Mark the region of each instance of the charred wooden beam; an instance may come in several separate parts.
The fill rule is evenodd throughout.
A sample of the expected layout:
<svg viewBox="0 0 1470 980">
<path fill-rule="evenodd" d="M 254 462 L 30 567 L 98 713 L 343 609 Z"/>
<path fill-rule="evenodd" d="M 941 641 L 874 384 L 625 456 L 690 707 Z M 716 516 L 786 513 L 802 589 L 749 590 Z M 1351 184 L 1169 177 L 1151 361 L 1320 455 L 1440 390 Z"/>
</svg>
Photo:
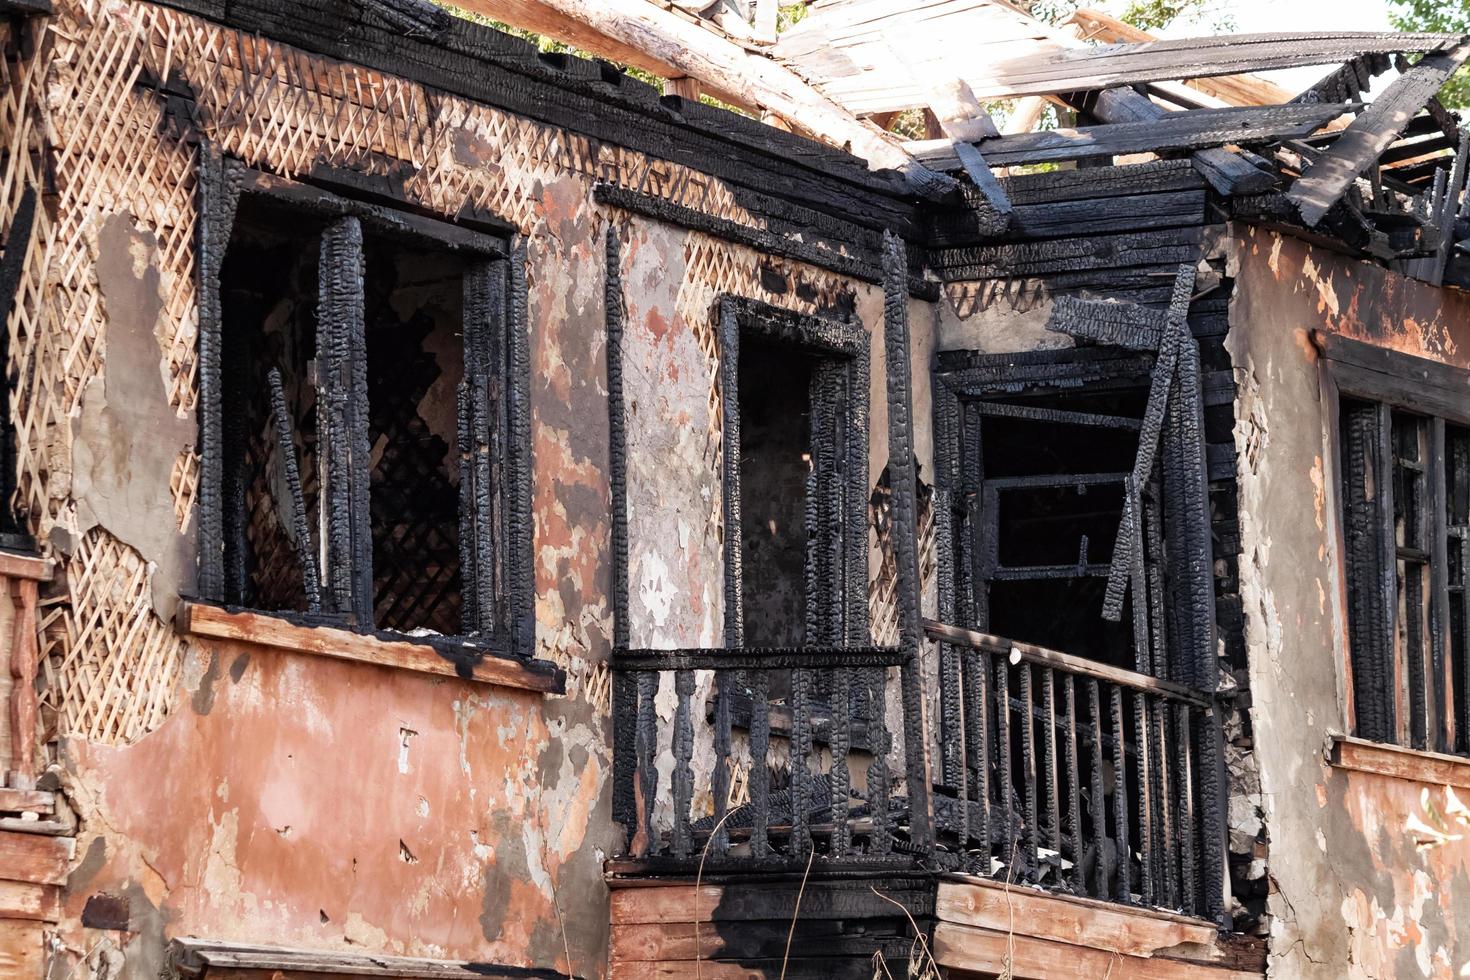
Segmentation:
<svg viewBox="0 0 1470 980">
<path fill-rule="evenodd" d="M 1333 64 L 1371 53 L 1436 52 L 1461 40 L 1455 34 L 1376 32 L 1282 32 L 1158 40 L 1140 44 L 1119 44 L 1058 50 L 1043 58 L 1031 56 L 1003 61 L 987 66 L 991 85 L 970 79 L 978 99 L 991 100 L 1021 96 L 1061 94 L 1100 88 L 1188 78 L 1205 78 L 1319 64 Z"/>
<path fill-rule="evenodd" d="M 1197 172 L 1206 179 L 1217 192 L 1225 196 L 1262 192 L 1276 185 L 1275 175 L 1256 167 L 1244 153 L 1215 147 L 1200 150 L 1192 155 L 1192 163 Z M 1169 114 L 1147 97 L 1129 87 L 1114 87 L 1072 98 L 1069 104 L 1086 111 L 1101 122 L 1113 124 L 1155 121 Z"/>
<path fill-rule="evenodd" d="M 0 14 L 6 14 L 26 16 L 43 15 L 51 15 L 54 11 L 52 0 L 0 0 Z"/>
<path fill-rule="evenodd" d="M 289 409 L 279 369 L 272 367 L 268 373 L 270 400 L 278 451 L 281 457 L 287 492 L 284 507 L 283 521 L 293 529 L 295 547 L 300 561 L 308 612 L 316 613 L 321 610 L 320 581 L 315 558 L 315 549 L 310 531 L 303 494 L 294 436 L 294 418 Z"/>
<path fill-rule="evenodd" d="M 1060 296 L 1055 302 L 1046 329 L 1099 343 L 1125 347 L 1133 350 L 1158 351 L 1170 321 L 1170 314 L 1133 303 L 1101 300 L 1085 300 L 1070 296 Z"/>
<path fill-rule="evenodd" d="M 319 437 L 326 563 L 324 570 L 333 612 L 348 614 L 359 627 L 372 626 L 373 605 L 372 545 L 368 496 L 370 477 L 370 448 L 367 444 L 366 367 L 364 352 L 363 243 L 361 224 L 356 217 L 344 217 L 325 228 L 320 240 L 317 352 L 317 430 Z"/>
<path fill-rule="evenodd" d="M 610 665 L 615 672 L 654 673 L 681 670 L 705 670 L 726 671 L 857 668 L 898 667 L 910 663 L 913 655 L 896 648 L 874 647 L 801 647 L 788 648 L 691 648 L 672 650 L 615 648 Z"/>
<path fill-rule="evenodd" d="M 1310 135 L 1334 119 L 1357 108 L 1351 104 L 1264 106 L 1163 113 L 1156 119 L 1143 122 L 1120 122 L 1069 130 L 1063 129 L 990 138 L 976 144 L 990 165 L 1001 166 L 1102 158 L 1147 152 L 1191 151 L 1234 144 L 1268 143 Z M 911 144 L 917 158 L 938 169 L 954 169 L 962 162 L 951 141 Z"/>
<path fill-rule="evenodd" d="M 452 16 L 445 10 L 425 0 L 354 0 L 357 4 L 374 9 L 385 21 L 406 35 L 429 38 L 438 38 L 448 30 L 452 23 Z"/>
<path fill-rule="evenodd" d="M 1427 55 L 1390 85 L 1344 130 L 1335 143 L 1309 166 L 1286 193 L 1309 227 L 1315 227 L 1355 181 L 1399 136 L 1410 121 L 1470 55 L 1470 40 L 1457 38 L 1454 45 L 1441 52 Z"/>
<path fill-rule="evenodd" d="M 879 256 L 845 255 L 834 250 L 764 229 L 747 226 L 656 197 L 606 183 L 597 183 L 592 191 L 597 202 L 670 224 L 699 231 L 764 253 L 792 259 L 875 284 L 884 280 Z M 909 290 L 915 297 L 933 301 L 939 297 L 937 285 L 911 273 L 908 279 Z"/>
<path fill-rule="evenodd" d="M 995 235 L 1005 232 L 1011 226 L 1013 210 L 1004 189 L 991 170 L 986 158 L 972 143 L 957 139 L 952 141 L 952 152 L 971 182 L 982 196 L 985 207 L 977 211 L 983 233 Z"/>
<path fill-rule="evenodd" d="M 1205 691 L 1163 678 L 1152 676 L 996 635 L 927 620 L 923 623 L 926 636 L 935 641 L 967 646 L 1019 662 L 1027 662 L 1056 669 L 1065 673 L 1095 679 L 1106 683 L 1157 694 L 1172 700 L 1207 709 L 1214 704 L 1214 697 Z"/>
<path fill-rule="evenodd" d="M 905 264 L 899 238 L 890 234 L 885 238 L 885 288 L 884 333 L 888 411 L 888 450 L 893 512 L 892 536 L 898 581 L 897 591 L 899 647 L 916 653 L 922 640 L 919 605 L 921 587 L 917 547 L 917 464 L 914 456 L 909 333 Z M 932 847 L 932 815 L 929 803 L 928 740 L 923 712 L 923 695 L 917 664 L 912 662 L 900 671 L 904 720 L 904 744 L 910 808 L 910 836 L 921 853 Z"/>
<path fill-rule="evenodd" d="M 1362 102 L 1361 96 L 1370 88 L 1372 80 L 1393 67 L 1394 59 L 1385 53 L 1378 52 L 1353 58 L 1346 64 L 1330 73 L 1321 80 L 1295 97 L 1290 101 L 1304 103 L 1333 102 Z"/>
<path fill-rule="evenodd" d="M 506 529 L 507 604 L 512 649 L 521 656 L 530 657 L 535 650 L 535 574 L 532 493 L 533 468 L 530 393 L 530 329 L 526 273 L 527 245 L 525 237 L 518 237 L 511 248 L 506 299 L 505 385 L 508 446 Z"/>
<path fill-rule="evenodd" d="M 224 470 L 223 386 L 222 360 L 223 326 L 220 291 L 220 275 L 232 231 L 244 174 L 234 160 L 224 157 L 213 144 L 203 144 L 199 152 L 198 212 L 195 235 L 197 291 L 199 296 L 198 357 L 200 420 L 199 559 L 198 586 L 201 596 L 216 600 L 224 599 L 224 513 L 223 492 Z"/>
<path fill-rule="evenodd" d="M 622 283 L 621 245 L 617 228 L 611 221 L 606 229 L 604 253 L 604 310 L 606 377 L 609 419 L 609 462 L 613 639 L 615 648 L 627 648 L 632 640 L 628 605 L 629 553 L 627 502 L 627 443 L 623 375 L 623 348 L 626 311 Z M 613 815 L 632 839 L 638 828 L 637 780 L 640 759 L 651 765 L 651 758 L 639 753 L 638 737 L 641 679 L 615 675 L 613 682 L 614 770 Z M 651 675 L 646 686 L 655 687 L 658 679 Z"/>
</svg>

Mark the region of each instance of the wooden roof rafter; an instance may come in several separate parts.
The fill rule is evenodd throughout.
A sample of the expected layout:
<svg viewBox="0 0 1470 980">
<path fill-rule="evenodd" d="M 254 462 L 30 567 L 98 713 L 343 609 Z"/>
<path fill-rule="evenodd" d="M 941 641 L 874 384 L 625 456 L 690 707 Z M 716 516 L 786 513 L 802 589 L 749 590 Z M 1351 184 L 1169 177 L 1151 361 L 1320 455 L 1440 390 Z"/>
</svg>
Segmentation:
<svg viewBox="0 0 1470 980">
<path fill-rule="evenodd" d="M 1357 108 L 1355 104 L 1304 104 L 1260 107 L 1239 107 L 1166 113 L 1154 120 L 1109 123 L 1075 129 L 1062 129 L 983 139 L 976 147 L 992 165 L 1003 166 L 1101 158 L 1148 152 L 1190 151 L 1239 144 L 1268 143 L 1309 135 L 1338 117 Z M 951 169 L 959 162 L 945 141 L 907 144 L 918 159 L 938 168 Z"/>
<path fill-rule="evenodd" d="M 712 93 L 737 92 L 747 105 L 775 113 L 815 136 L 866 159 L 873 167 L 893 169 L 902 175 L 910 190 L 920 197 L 935 198 L 949 194 L 957 187 L 952 178 L 925 168 L 904 151 L 893 137 L 821 92 L 784 65 L 748 50 L 724 35 L 646 0 L 455 0 L 466 8 L 528 29 L 556 36 L 566 34 L 569 43 L 614 44 L 616 50 L 640 51 L 644 59 L 665 67 L 666 77 L 686 76 L 701 81 Z M 571 38 L 574 29 L 582 40 Z"/>
<path fill-rule="evenodd" d="M 1357 178 L 1376 165 L 1383 153 L 1393 145 L 1449 78 L 1470 56 L 1470 35 L 1446 50 L 1427 55 L 1392 83 L 1339 135 L 1335 142 L 1308 165 L 1286 194 L 1308 227 L 1314 227 L 1356 182 Z"/>
</svg>

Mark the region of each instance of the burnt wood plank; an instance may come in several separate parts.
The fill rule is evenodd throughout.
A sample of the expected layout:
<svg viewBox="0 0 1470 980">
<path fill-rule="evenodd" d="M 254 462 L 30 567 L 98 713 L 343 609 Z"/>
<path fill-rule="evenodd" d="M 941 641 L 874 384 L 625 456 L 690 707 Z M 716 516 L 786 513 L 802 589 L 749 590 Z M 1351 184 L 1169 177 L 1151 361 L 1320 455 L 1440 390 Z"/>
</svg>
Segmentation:
<svg viewBox="0 0 1470 980">
<path fill-rule="evenodd" d="M 1399 136 L 1408 124 L 1470 55 L 1470 41 L 1462 39 L 1454 47 L 1425 57 L 1391 84 L 1342 132 L 1337 141 L 1311 164 L 1286 193 L 1308 226 L 1315 227 L 1352 184 Z"/>
<path fill-rule="evenodd" d="M 1255 166 L 1244 151 L 1236 152 L 1217 147 L 1198 150 L 1192 157 L 1192 166 L 1219 194 L 1228 195 L 1262 192 L 1273 188 L 1277 182 L 1274 175 Z M 1070 99 L 1070 103 L 1103 123 L 1145 122 L 1162 118 L 1167 112 L 1147 97 L 1129 87 L 1116 87 Z"/>
<path fill-rule="evenodd" d="M 1073 192 L 1079 196 L 1071 200 L 1014 205 L 1006 238 L 1039 239 L 1087 234 L 1124 233 L 1154 228 L 1202 224 L 1206 217 L 1206 194 L 1201 186 L 1194 189 L 1113 197 L 1094 198 L 1090 191 L 1080 188 Z M 935 216 L 928 242 L 931 247 L 952 247 L 973 244 L 995 234 L 965 211 L 949 210 Z M 1072 172 L 1089 173 L 1090 169 Z"/>
<path fill-rule="evenodd" d="M 570 58 L 543 58 L 531 43 L 458 18 L 435 38 L 405 34 L 376 11 L 341 2 L 317 4 L 303 0 L 233 0 L 225 18 L 213 0 L 163 0 L 167 5 L 314 52 L 406 78 L 593 138 L 595 152 L 605 152 L 599 143 L 627 146 L 754 190 L 831 211 L 868 228 L 912 228 L 913 210 L 893 172 L 871 172 L 860 158 L 734 113 L 682 100 L 665 100 L 654 88 L 611 69 Z"/>
<path fill-rule="evenodd" d="M 994 85 L 974 85 L 978 99 L 993 99 L 1032 95 L 1048 95 L 1145 82 L 1212 77 L 1310 65 L 1338 63 L 1364 54 L 1433 51 L 1458 41 L 1457 35 L 1436 33 L 1356 32 L 1280 32 L 1175 39 L 1059 50 L 1043 58 L 1031 56 L 1005 60 L 989 66 Z"/>
<path fill-rule="evenodd" d="M 1210 109 L 1165 113 L 1155 120 L 1111 123 L 1076 129 L 1062 129 L 991 138 L 976 145 L 992 166 L 1003 166 L 1110 157 L 1135 153 L 1194 150 L 1231 144 L 1264 143 L 1307 136 L 1337 117 L 1353 110 L 1352 103 Z M 943 142 L 910 144 L 920 162 L 937 169 L 954 169 L 960 162 L 953 143 Z"/>
<path fill-rule="evenodd" d="M 1105 236 L 1072 237 L 1007 244 L 995 244 L 934 250 L 933 266 L 945 281 L 976 280 L 999 278 L 1010 279 L 1054 273 L 1074 274 L 1084 270 L 1115 270 L 1138 266 L 1175 267 L 1181 262 L 1194 262 L 1205 231 L 1198 226 L 1161 229 L 1156 231 Z"/>
</svg>

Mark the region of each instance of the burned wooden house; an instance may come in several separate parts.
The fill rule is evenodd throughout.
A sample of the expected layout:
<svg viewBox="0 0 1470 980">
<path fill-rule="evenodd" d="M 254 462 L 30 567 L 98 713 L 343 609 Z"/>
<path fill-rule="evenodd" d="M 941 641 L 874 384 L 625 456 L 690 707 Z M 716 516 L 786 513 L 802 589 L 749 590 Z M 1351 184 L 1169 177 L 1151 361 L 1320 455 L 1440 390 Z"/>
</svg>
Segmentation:
<svg viewBox="0 0 1470 980">
<path fill-rule="evenodd" d="M 463 0 L 463 5 L 597 55 L 562 54 L 419 0 L 0 0 L 0 303 L 7 327 L 0 532 L 0 975 L 31 978 L 879 977 L 1450 977 L 1470 956 L 1470 458 L 1470 218 L 1465 131 L 1435 94 L 1470 53 L 1470 37 L 1345 32 L 1157 41 L 1090 11 L 1055 29 L 997 0 L 820 0 L 778 35 L 773 2 Z M 1322 65 L 1319 85 L 1287 92 L 1253 72 Z M 1036 130 L 1047 105 L 1075 126 Z M 1004 135 L 984 107 L 1012 104 Z M 616 65 L 669 79 L 661 92 Z"/>
</svg>

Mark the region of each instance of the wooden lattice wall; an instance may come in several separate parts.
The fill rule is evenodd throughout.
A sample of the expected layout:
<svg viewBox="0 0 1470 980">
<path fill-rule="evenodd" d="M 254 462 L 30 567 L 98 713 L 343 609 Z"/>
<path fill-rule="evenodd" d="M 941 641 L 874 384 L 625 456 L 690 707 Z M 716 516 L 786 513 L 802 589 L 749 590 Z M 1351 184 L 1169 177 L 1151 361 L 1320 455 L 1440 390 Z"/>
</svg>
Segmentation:
<svg viewBox="0 0 1470 980">
<path fill-rule="evenodd" d="M 719 180 L 626 148 L 599 142 L 358 66 L 310 54 L 149 3 L 56 0 L 56 15 L 36 22 L 28 55 L 6 63 L 7 83 L 0 95 L 0 137 L 9 151 L 0 181 L 0 225 L 6 227 L 27 184 L 48 190 L 10 328 L 12 368 L 21 380 L 12 402 L 17 426 L 17 502 L 44 548 L 57 541 L 62 575 L 41 616 L 47 704 L 54 729 L 108 742 L 129 741 L 156 726 L 168 713 L 187 647 L 154 609 L 149 558 L 102 527 L 84 528 L 72 490 L 72 448 L 84 391 L 104 373 L 108 314 L 97 276 L 98 234 L 105 219 L 124 214 L 156 240 L 162 309 L 155 332 L 168 402 L 181 419 L 192 418 L 197 401 L 195 259 L 197 162 L 201 137 L 258 169 L 298 178 L 322 166 L 399 180 L 408 200 L 447 217 L 471 209 L 505 218 L 530 237 L 534 278 L 544 186 L 569 177 L 582 182 L 590 201 L 595 183 L 612 184 L 748 227 L 764 226 Z M 697 329 L 708 363 L 710 472 L 720 473 L 718 357 L 712 306 L 719 294 L 757 296 L 808 314 L 861 286 L 823 269 L 762 256 L 702 232 L 689 232 L 685 244 L 687 272 L 679 293 L 679 313 Z M 200 460 L 184 451 L 174 463 L 165 517 L 191 536 Z M 541 636 L 538 650 L 570 667 L 569 692 L 606 705 L 605 666 L 570 662 L 553 634 Z M 763 263 L 800 285 L 775 298 L 760 289 Z M 711 524 L 722 534 L 717 494 Z"/>
</svg>

